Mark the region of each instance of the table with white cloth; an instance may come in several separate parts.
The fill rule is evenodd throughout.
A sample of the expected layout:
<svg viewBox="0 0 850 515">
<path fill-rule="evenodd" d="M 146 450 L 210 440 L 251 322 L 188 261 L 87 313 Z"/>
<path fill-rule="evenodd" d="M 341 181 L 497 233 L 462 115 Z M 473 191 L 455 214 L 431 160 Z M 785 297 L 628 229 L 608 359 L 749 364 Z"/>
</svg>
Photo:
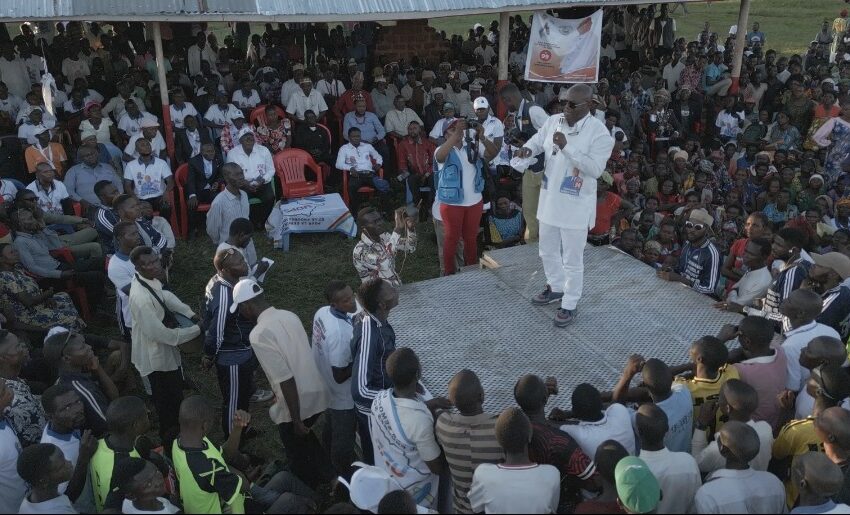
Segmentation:
<svg viewBox="0 0 850 515">
<path fill-rule="evenodd" d="M 355 237 L 357 233 L 357 227 L 356 222 L 340 195 L 335 193 L 276 202 L 269 217 L 266 222 L 265 226 L 269 239 L 273 241 L 274 248 L 289 251 L 289 238 L 291 234 L 323 232 L 340 232 L 351 238 Z"/>
</svg>

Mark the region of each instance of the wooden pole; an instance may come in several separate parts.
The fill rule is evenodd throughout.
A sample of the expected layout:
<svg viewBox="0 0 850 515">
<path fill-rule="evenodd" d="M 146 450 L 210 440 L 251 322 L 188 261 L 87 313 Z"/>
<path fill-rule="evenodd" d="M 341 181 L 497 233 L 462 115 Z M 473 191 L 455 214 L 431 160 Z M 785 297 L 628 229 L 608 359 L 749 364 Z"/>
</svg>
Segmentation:
<svg viewBox="0 0 850 515">
<path fill-rule="evenodd" d="M 167 85 L 165 66 L 165 60 L 163 51 L 160 22 L 153 22 L 153 38 L 155 46 L 155 56 L 157 63 L 157 67 L 158 81 L 160 89 L 160 98 L 162 106 L 163 121 L 167 151 L 170 158 L 174 163 L 174 137 L 169 105 L 169 93 Z"/>
<path fill-rule="evenodd" d="M 498 66 L 497 73 L 498 73 L 497 92 L 508 82 L 509 76 L 509 53 L 510 23 L 510 13 L 506 11 L 500 13 L 499 32 Z M 501 99 L 499 95 L 495 112 L 499 119 L 503 119 L 507 113 L 507 109 Z"/>
<path fill-rule="evenodd" d="M 750 0 L 741 0 L 738 19 L 733 60 L 732 81 L 729 91 L 730 95 L 738 93 L 739 87 L 739 81 L 741 73 L 743 54 L 746 42 L 746 38 L 748 22 L 748 16 L 750 4 Z"/>
</svg>

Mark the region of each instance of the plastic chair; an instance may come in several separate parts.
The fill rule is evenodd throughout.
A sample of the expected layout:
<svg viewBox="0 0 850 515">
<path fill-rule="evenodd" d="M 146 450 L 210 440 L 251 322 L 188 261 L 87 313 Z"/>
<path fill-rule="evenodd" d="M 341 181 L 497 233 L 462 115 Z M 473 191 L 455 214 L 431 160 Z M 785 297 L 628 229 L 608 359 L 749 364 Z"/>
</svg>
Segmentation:
<svg viewBox="0 0 850 515">
<path fill-rule="evenodd" d="M 188 177 L 188 172 L 189 168 L 186 162 L 177 168 L 174 174 L 177 195 L 180 199 L 178 233 L 181 239 L 186 239 L 188 236 L 188 206 L 185 192 L 185 188 Z M 212 204 L 205 204 L 199 203 L 197 207 L 197 212 L 208 212 Z M 179 208 L 175 206 L 175 210 Z"/>
<path fill-rule="evenodd" d="M 323 194 L 323 174 L 321 169 L 308 152 L 299 149 L 289 148 L 281 151 L 274 155 L 273 159 L 276 175 L 281 183 L 283 198 L 290 199 Z M 316 175 L 316 181 L 309 181 L 305 179 L 304 170 L 306 166 Z"/>
<path fill-rule="evenodd" d="M 249 124 L 256 126 L 258 121 L 260 125 L 265 125 L 266 121 L 265 112 L 267 105 L 263 104 L 264 105 L 259 105 L 253 109 L 249 116 Z M 281 120 L 287 117 L 286 112 L 282 108 L 278 106 L 274 106 L 276 112 Z"/>
<path fill-rule="evenodd" d="M 343 199 L 346 205 L 350 207 L 350 200 L 348 191 L 349 174 L 351 173 L 347 170 L 340 170 L 343 174 Z M 371 186 L 361 186 L 357 191 L 358 194 L 366 194 L 370 196 L 370 197 L 375 194 L 375 188 Z M 383 168 L 380 168 L 377 173 L 379 177 L 384 178 L 384 172 Z M 356 212 L 354 215 L 356 216 Z"/>
</svg>

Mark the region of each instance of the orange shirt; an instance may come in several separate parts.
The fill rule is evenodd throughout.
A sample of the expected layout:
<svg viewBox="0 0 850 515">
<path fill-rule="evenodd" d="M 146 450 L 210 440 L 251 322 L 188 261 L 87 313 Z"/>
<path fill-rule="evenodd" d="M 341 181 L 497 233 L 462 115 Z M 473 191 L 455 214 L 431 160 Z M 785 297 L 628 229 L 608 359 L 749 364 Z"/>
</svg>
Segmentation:
<svg viewBox="0 0 850 515">
<path fill-rule="evenodd" d="M 68 159 L 63 146 L 59 143 L 51 142 L 46 149 L 38 149 L 34 144 L 27 147 L 24 153 L 27 169 L 30 173 L 34 173 L 37 165 L 44 162 L 51 161 L 57 172 L 59 179 L 64 175 L 66 164 Z"/>
</svg>

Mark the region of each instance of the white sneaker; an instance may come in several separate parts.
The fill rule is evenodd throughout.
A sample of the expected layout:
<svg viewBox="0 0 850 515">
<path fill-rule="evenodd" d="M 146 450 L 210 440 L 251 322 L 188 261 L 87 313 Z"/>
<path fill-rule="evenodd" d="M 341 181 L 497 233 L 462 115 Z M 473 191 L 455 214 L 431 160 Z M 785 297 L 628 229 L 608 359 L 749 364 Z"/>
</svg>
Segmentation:
<svg viewBox="0 0 850 515">
<path fill-rule="evenodd" d="M 274 396 L 273 392 L 269 390 L 257 389 L 252 395 L 250 399 L 250 403 L 260 403 L 265 402 L 271 400 Z"/>
</svg>

